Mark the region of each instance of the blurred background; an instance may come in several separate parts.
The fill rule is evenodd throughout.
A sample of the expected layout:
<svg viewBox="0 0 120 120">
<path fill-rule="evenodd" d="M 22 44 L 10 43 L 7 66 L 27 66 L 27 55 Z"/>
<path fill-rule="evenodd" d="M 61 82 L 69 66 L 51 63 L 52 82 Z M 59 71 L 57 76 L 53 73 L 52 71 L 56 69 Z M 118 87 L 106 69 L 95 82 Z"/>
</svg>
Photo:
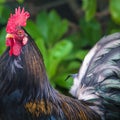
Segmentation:
<svg viewBox="0 0 120 120">
<path fill-rule="evenodd" d="M 27 32 L 30 34 L 37 44 L 42 53 L 50 82 L 51 82 L 52 86 L 64 93 L 67 94 L 69 89 L 72 84 L 72 79 L 65 80 L 68 75 L 73 73 L 77 73 L 82 62 L 85 56 L 93 45 L 102 37 L 109 34 L 120 31 L 120 0 L 0 0 L 0 56 L 5 49 L 5 37 L 6 33 L 5 29 L 7 21 L 9 17 L 10 13 L 14 13 L 14 9 L 19 6 L 23 7 L 31 13 L 31 18 L 28 20 L 26 28 Z"/>
</svg>

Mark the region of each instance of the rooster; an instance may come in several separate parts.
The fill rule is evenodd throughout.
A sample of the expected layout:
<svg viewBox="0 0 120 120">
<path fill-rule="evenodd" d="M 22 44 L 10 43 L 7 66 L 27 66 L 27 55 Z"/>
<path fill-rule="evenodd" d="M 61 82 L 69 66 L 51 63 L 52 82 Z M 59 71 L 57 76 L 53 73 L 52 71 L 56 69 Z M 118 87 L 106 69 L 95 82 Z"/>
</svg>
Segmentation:
<svg viewBox="0 0 120 120">
<path fill-rule="evenodd" d="M 30 16 L 29 12 L 25 11 L 23 7 L 21 10 L 20 7 L 15 10 L 15 13 L 10 15 L 6 28 L 7 35 L 6 36 L 6 43 L 7 49 L 0 58 L 0 119 L 3 120 L 74 120 L 99 120 L 113 118 L 120 119 L 119 111 L 120 113 L 120 86 L 119 88 L 120 80 L 120 53 L 119 55 L 120 47 L 120 34 L 116 34 L 109 36 L 105 38 L 99 42 L 100 46 L 95 47 L 90 53 L 86 59 L 80 71 L 74 78 L 74 83 L 70 91 L 76 98 L 69 97 L 64 95 L 60 93 L 51 86 L 48 79 L 45 68 L 44 62 L 40 51 L 31 36 L 23 29 L 26 25 L 27 20 Z M 106 65 L 109 68 L 104 71 L 98 71 L 105 67 L 106 69 Z M 105 56 L 105 59 L 101 59 L 101 56 Z M 95 70 L 98 64 L 99 69 Z M 110 61 L 105 60 L 110 57 Z M 103 77 L 108 76 L 103 81 Z M 90 77 L 92 73 L 93 78 Z M 107 45 L 105 47 L 101 45 Z M 103 91 L 101 90 L 103 86 Z M 80 74 L 82 75 L 80 78 Z M 85 78 L 88 77 L 88 79 Z"/>
</svg>

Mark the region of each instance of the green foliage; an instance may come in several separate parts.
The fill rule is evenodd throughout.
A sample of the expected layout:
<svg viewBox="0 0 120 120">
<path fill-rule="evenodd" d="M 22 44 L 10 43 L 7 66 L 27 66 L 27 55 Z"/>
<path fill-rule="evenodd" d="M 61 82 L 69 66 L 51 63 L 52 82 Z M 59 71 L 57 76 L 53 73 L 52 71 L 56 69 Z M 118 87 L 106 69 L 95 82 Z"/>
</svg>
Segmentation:
<svg viewBox="0 0 120 120">
<path fill-rule="evenodd" d="M 58 66 L 60 62 L 64 60 L 67 55 L 69 55 L 70 51 L 71 53 L 72 47 L 72 43 L 71 42 L 67 40 L 62 40 L 64 41 L 61 41 L 56 44 L 55 45 L 51 50 L 50 48 L 48 55 L 46 59 L 48 60 L 48 64 L 47 62 L 46 66 L 48 69 L 48 73 L 50 76 L 48 77 L 52 78 L 56 73 L 57 76 L 56 72 L 59 66 Z"/>
<path fill-rule="evenodd" d="M 109 5 L 110 9 L 110 12 L 114 21 L 119 24 L 120 24 L 120 0 L 110 0 L 110 7 Z"/>
<path fill-rule="evenodd" d="M 6 35 L 5 28 L 3 28 L 0 33 L 0 53 L 2 53 L 5 49 L 5 37 Z"/>
<path fill-rule="evenodd" d="M 5 24 L 7 21 L 8 16 L 9 18 L 9 9 L 1 5 L 0 6 L 0 24 Z"/>
<path fill-rule="evenodd" d="M 85 17 L 87 21 L 89 21 L 95 16 L 96 10 L 96 2 L 97 4 L 96 0 L 83 0 L 83 6 L 82 4 L 83 9 L 85 12 Z"/>
<path fill-rule="evenodd" d="M 81 32 L 82 42 L 81 43 L 81 47 L 89 46 L 93 46 L 101 37 L 101 27 L 100 23 L 96 20 L 95 19 L 88 22 L 87 22 L 83 19 L 81 19 L 80 22 Z"/>
<path fill-rule="evenodd" d="M 82 7 L 85 13 L 85 17 L 86 21 L 89 21 L 93 19 L 96 13 L 97 7 L 97 0 L 82 0 L 83 4 L 82 3 Z M 110 0 L 109 3 L 109 5 L 108 5 L 112 19 L 118 24 L 120 24 L 120 9 L 119 4 L 120 6 L 120 0 Z"/>
<path fill-rule="evenodd" d="M 18 3 L 21 4 L 25 1 L 23 0 L 17 0 Z"/>
<path fill-rule="evenodd" d="M 61 22 L 61 19 L 59 15 L 53 10 L 54 11 L 51 11 L 47 16 L 47 13 L 46 12 L 42 12 L 37 16 L 36 23 L 40 32 L 42 35 L 42 36 L 46 42 L 46 44 L 49 40 L 49 44 L 48 44 L 49 46 L 57 40 L 61 39 L 62 36 L 67 32 L 68 28 L 68 21 L 66 20 L 62 20 Z"/>
</svg>

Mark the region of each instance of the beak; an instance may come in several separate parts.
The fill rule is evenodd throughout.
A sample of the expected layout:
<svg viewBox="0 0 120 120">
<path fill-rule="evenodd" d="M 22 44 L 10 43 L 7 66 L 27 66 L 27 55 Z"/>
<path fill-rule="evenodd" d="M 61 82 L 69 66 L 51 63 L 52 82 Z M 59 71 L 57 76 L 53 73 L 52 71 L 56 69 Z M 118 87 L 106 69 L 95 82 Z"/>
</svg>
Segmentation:
<svg viewBox="0 0 120 120">
<path fill-rule="evenodd" d="M 13 45 L 13 41 L 10 40 L 14 39 L 14 35 L 13 34 L 9 34 L 9 32 L 6 36 L 6 46 L 12 46 Z"/>
<path fill-rule="evenodd" d="M 14 38 L 13 34 L 9 34 L 9 32 L 6 36 L 6 39 Z"/>
</svg>

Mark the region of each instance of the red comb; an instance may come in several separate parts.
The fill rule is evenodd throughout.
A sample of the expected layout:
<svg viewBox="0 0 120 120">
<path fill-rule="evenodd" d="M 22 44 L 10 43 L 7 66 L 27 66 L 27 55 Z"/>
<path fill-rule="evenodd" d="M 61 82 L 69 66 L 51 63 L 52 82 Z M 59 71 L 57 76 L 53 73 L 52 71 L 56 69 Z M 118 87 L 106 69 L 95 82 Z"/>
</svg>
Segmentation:
<svg viewBox="0 0 120 120">
<path fill-rule="evenodd" d="M 16 30 L 17 26 L 21 26 L 22 27 L 26 26 L 26 22 L 27 20 L 30 16 L 29 12 L 25 11 L 23 7 L 21 11 L 20 7 L 19 6 L 17 10 L 17 7 L 15 10 L 15 14 L 11 14 L 7 24 L 6 31 L 8 33 L 14 33 Z"/>
</svg>

